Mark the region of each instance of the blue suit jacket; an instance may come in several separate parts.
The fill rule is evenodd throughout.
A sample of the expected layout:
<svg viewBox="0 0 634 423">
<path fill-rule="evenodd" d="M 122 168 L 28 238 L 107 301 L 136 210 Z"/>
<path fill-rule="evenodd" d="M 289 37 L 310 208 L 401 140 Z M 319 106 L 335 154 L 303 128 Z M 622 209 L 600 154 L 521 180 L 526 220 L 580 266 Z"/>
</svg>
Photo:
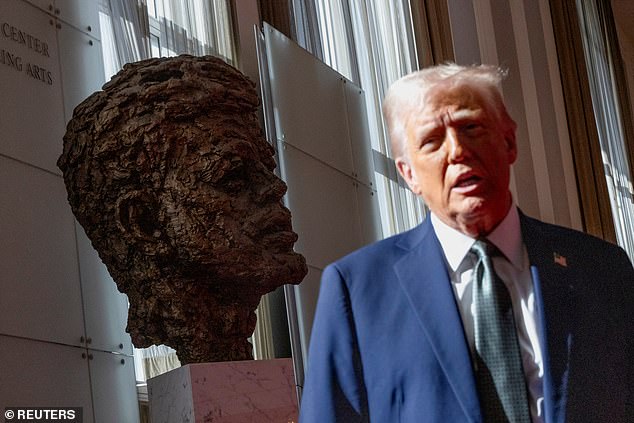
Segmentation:
<svg viewBox="0 0 634 423">
<path fill-rule="evenodd" d="M 482 422 L 468 346 L 440 246 L 429 220 L 415 229 L 364 248 L 327 267 L 324 272 L 311 340 L 307 373 L 300 411 L 300 422 Z M 634 422 L 633 395 L 634 271 L 623 249 L 582 233 L 540 222 L 521 215 L 523 238 L 528 251 L 535 291 L 544 361 L 544 405 L 546 422 Z M 555 262 L 555 253 L 566 258 L 566 266 Z"/>
</svg>

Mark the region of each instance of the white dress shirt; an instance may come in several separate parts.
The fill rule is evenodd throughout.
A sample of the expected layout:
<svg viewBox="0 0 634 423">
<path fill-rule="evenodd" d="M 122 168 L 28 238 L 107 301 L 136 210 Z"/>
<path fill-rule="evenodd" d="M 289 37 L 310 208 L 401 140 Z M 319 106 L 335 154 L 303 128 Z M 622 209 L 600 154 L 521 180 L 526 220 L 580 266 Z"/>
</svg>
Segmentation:
<svg viewBox="0 0 634 423">
<path fill-rule="evenodd" d="M 518 210 L 513 205 L 504 219 L 487 237 L 506 257 L 493 257 L 493 263 L 496 272 L 508 288 L 512 303 L 517 333 L 528 390 L 531 416 L 533 423 L 543 423 L 543 364 L 538 332 L 537 317 L 533 285 L 526 248 L 522 240 Z M 448 226 L 432 213 L 431 218 L 432 225 L 442 247 L 469 346 L 473 355 L 474 345 L 473 312 L 471 278 L 476 261 L 472 254 L 467 254 L 475 240 Z"/>
</svg>

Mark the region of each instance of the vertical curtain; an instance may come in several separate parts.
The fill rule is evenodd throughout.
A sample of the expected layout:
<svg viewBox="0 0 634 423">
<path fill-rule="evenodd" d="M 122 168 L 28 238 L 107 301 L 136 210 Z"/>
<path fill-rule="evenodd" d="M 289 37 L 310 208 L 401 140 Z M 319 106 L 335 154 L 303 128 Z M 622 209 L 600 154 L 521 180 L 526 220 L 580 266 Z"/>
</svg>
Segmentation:
<svg viewBox="0 0 634 423">
<path fill-rule="evenodd" d="M 419 223 L 426 212 L 423 204 L 406 186 L 398 176 L 391 155 L 388 138 L 382 116 L 381 105 L 389 85 L 398 78 L 417 69 L 419 65 L 409 1 L 403 0 L 388 2 L 381 0 L 353 0 L 349 2 L 341 2 L 334 0 L 292 1 L 292 12 L 294 35 L 298 43 L 358 85 L 364 90 L 376 174 L 377 190 L 384 236 L 388 236 L 408 229 Z"/>
<path fill-rule="evenodd" d="M 634 260 L 634 192 L 628 158 L 622 121 L 623 117 L 620 108 L 612 53 L 609 47 L 602 14 L 595 0 L 577 0 L 577 6 L 593 106 L 610 200 L 616 235 L 618 244 L 625 249 L 631 259 Z"/>
<path fill-rule="evenodd" d="M 267 359 L 271 359 L 275 358 L 275 348 L 273 344 L 273 329 L 271 321 L 271 314 L 270 299 L 269 295 L 264 295 L 255 311 L 257 320 L 256 327 L 253 334 L 249 339 L 253 347 L 253 355 L 255 360 Z"/>
<path fill-rule="evenodd" d="M 180 367 L 180 362 L 176 354 L 176 351 L 169 347 L 164 345 L 154 345 L 147 348 L 139 349 L 140 354 L 139 354 L 142 359 L 143 372 L 146 380 L 164 373 L 172 369 Z"/>
<path fill-rule="evenodd" d="M 124 64 L 148 58 L 150 57 L 149 24 L 146 0 L 100 0 L 99 4 L 102 41 L 106 80 L 108 79 L 122 68 Z"/>
<path fill-rule="evenodd" d="M 301 0 L 292 0 L 291 5 L 291 31 L 295 40 L 305 49 L 321 60 L 323 60 L 323 53 L 321 36 L 318 30 L 319 26 L 318 21 L 317 6 L 316 2 Z"/>
<path fill-rule="evenodd" d="M 212 55 L 220 57 L 232 65 L 236 64 L 237 54 L 231 4 L 231 0 L 151 0 L 151 13 L 148 13 L 148 0 L 99 0 L 100 20 L 106 79 L 110 78 L 126 63 L 140 60 L 155 56 L 173 56 L 185 53 L 195 55 Z M 157 42 L 158 48 L 153 50 L 150 45 L 150 37 Z"/>
<path fill-rule="evenodd" d="M 157 0 L 157 9 L 162 41 L 161 46 L 161 54 L 165 56 L 171 56 L 185 53 L 195 55 L 212 55 L 220 57 L 229 63 L 234 65 L 237 56 L 235 44 L 230 0 Z"/>
<path fill-rule="evenodd" d="M 150 413 L 148 399 L 148 395 L 146 383 L 147 379 L 157 376 L 175 368 L 180 367 L 180 363 L 174 350 L 164 345 L 158 346 L 151 346 L 147 348 L 134 350 L 134 357 L 135 375 L 137 383 L 137 394 L 139 407 L 140 423 L 150 423 Z"/>
</svg>

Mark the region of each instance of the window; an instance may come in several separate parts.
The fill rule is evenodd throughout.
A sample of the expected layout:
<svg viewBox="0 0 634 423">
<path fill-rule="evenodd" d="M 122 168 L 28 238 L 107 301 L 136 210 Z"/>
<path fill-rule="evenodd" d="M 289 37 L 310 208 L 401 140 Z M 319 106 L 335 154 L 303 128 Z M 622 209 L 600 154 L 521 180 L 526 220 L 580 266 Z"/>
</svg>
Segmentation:
<svg viewBox="0 0 634 423">
<path fill-rule="evenodd" d="M 577 1 L 577 9 L 592 101 L 604 169 L 616 235 L 617 243 L 625 249 L 631 259 L 634 260 L 634 190 L 631 178 L 631 163 L 628 163 L 628 154 L 625 142 L 625 133 L 615 70 L 615 63 L 607 29 L 605 5 L 601 5 L 594 1 Z"/>
<path fill-rule="evenodd" d="M 151 57 L 167 57 L 185 53 L 196 55 L 212 55 L 220 57 L 229 63 L 235 65 L 237 58 L 236 45 L 230 0 L 218 0 L 211 2 L 204 0 L 100 0 L 99 5 L 102 42 L 106 79 L 110 79 L 126 63 L 140 60 Z"/>
<path fill-rule="evenodd" d="M 168 57 L 184 53 L 196 55 L 212 55 L 220 57 L 229 63 L 235 65 L 236 56 L 230 0 L 217 0 L 212 2 L 205 0 L 151 0 L 152 6 L 148 6 L 149 24 L 153 57 Z"/>
</svg>

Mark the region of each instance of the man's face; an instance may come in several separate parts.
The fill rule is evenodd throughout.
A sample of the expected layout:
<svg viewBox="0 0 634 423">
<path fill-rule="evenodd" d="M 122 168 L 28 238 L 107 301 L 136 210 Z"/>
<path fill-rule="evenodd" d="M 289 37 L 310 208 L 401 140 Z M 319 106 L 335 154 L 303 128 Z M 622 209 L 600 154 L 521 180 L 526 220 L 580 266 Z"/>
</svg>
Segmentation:
<svg viewBox="0 0 634 423">
<path fill-rule="evenodd" d="M 298 236 L 292 231 L 290 211 L 282 205 L 281 199 L 286 191 L 286 186 L 273 172 L 272 150 L 258 151 L 252 142 L 245 138 L 234 136 L 226 141 L 199 145 L 186 154 L 177 171 L 171 173 L 166 182 L 167 194 L 163 199 L 169 236 L 178 252 L 179 260 L 193 269 L 209 276 L 209 280 L 251 284 L 255 290 L 257 283 L 266 286 L 274 283 L 275 287 L 285 283 L 297 282 L 298 269 L 304 269 L 304 258 L 293 251 L 293 245 Z"/>
<path fill-rule="evenodd" d="M 514 129 L 511 125 L 503 125 L 487 104 L 481 93 L 472 88 L 464 86 L 445 87 L 439 86 L 428 93 L 425 99 L 416 106 L 403 112 L 406 140 L 404 156 L 395 160 L 399 171 L 414 193 L 420 196 L 431 210 L 445 223 L 461 232 L 474 237 L 487 234 L 504 218 L 511 204 L 511 195 L 508 189 L 511 165 L 515 160 L 517 154 Z"/>
</svg>

